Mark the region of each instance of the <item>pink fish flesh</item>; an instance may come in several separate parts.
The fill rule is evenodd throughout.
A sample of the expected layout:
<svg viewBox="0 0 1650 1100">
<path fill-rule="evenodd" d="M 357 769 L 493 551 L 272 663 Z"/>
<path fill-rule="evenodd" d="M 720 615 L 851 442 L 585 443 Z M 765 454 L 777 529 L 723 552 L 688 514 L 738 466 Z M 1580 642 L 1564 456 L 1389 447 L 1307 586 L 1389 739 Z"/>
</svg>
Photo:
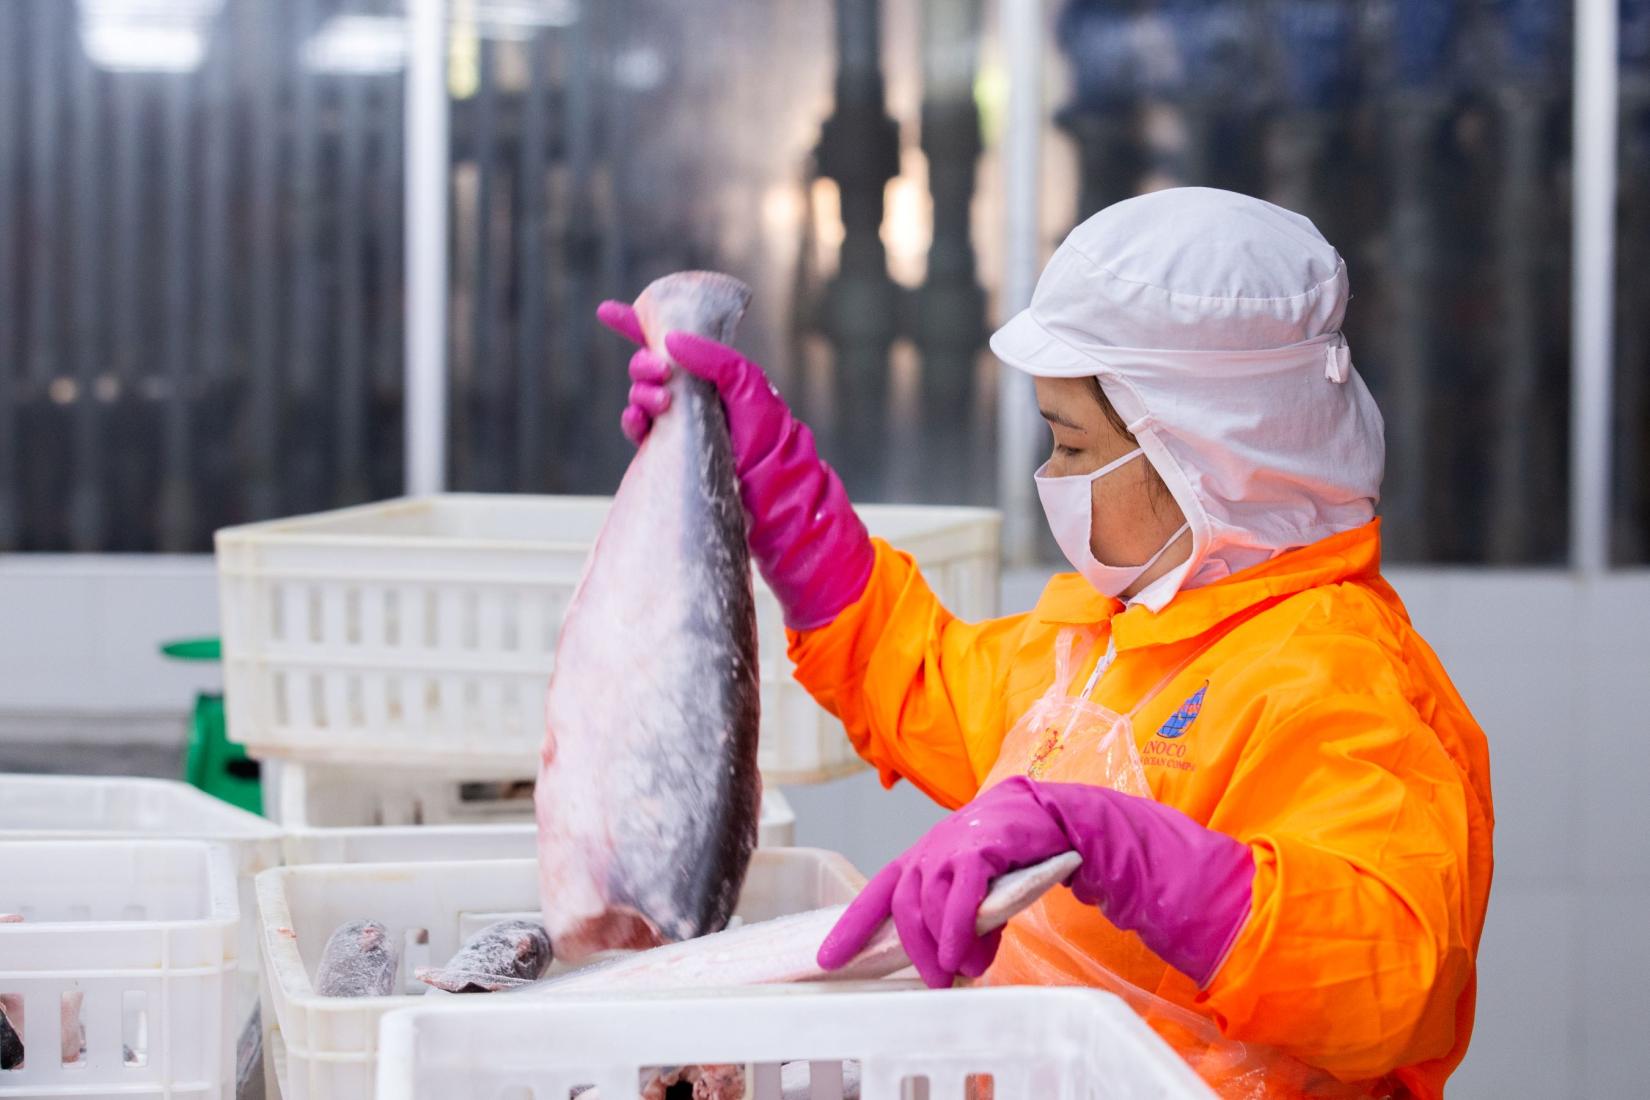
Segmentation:
<svg viewBox="0 0 1650 1100">
<path fill-rule="evenodd" d="M 603 962 L 524 988 L 523 995 L 704 990 L 754 985 L 824 981 L 872 980 L 893 974 L 910 965 L 891 922 L 885 922 L 861 952 L 837 971 L 822 971 L 815 958 L 821 944 L 847 907 L 836 906 L 750 924 L 686 942 L 672 944 Z M 1076 852 L 1066 852 L 1033 866 L 1005 874 L 995 880 L 976 917 L 976 933 L 983 935 L 1001 927 L 1049 890 L 1069 878 L 1082 861 Z"/>
<path fill-rule="evenodd" d="M 602 950 L 645 948 L 722 929 L 733 911 L 757 837 L 760 789 L 756 760 L 759 705 L 755 614 L 746 528 L 723 410 L 712 386 L 677 369 L 669 383 L 672 405 L 656 422 L 625 473 L 564 619 L 547 697 L 547 729 L 535 794 L 539 836 L 540 886 L 545 923 L 557 958 L 576 963 Z M 696 272 L 668 276 L 649 285 L 635 305 L 651 346 L 662 354 L 664 333 L 681 329 L 728 342 L 749 298 L 748 287 L 725 275 Z"/>
</svg>

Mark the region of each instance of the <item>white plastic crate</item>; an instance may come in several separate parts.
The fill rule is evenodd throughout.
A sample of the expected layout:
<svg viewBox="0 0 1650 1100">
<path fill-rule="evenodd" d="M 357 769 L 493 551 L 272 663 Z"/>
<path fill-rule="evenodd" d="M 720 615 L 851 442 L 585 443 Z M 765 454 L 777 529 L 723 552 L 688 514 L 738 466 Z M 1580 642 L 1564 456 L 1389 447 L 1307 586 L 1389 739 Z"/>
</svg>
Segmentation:
<svg viewBox="0 0 1650 1100">
<path fill-rule="evenodd" d="M 595 1086 L 602 1100 L 634 1100 L 642 1068 L 690 1065 L 743 1065 L 747 1100 L 837 1100 L 856 1095 L 862 1100 L 1111 1100 L 1118 1098 L 1208 1098 L 1214 1095 L 1167 1045 L 1116 996 L 1092 990 L 1019 988 L 930 991 L 839 992 L 791 989 L 606 1003 L 576 1000 L 500 1001 L 455 1013 L 443 1002 L 397 1011 L 382 1021 L 378 1100 L 445 1100 L 456 1096 L 565 1100 L 581 1086 Z M 842 1083 L 858 1079 L 857 1094 Z"/>
<path fill-rule="evenodd" d="M 390 1010 L 420 1003 L 425 987 L 411 977 L 416 966 L 446 961 L 466 937 L 493 921 L 516 915 L 539 919 L 537 866 L 534 860 L 483 861 L 299 866 L 265 872 L 257 881 L 261 929 L 266 1070 L 285 1100 L 370 1100 L 373 1093 L 379 1019 Z M 736 915 L 747 922 L 848 902 L 864 884 L 863 878 L 841 855 L 812 849 L 759 849 L 753 856 Z M 330 932 L 346 921 L 364 918 L 384 922 L 401 955 L 396 996 L 365 998 L 324 998 L 313 992 L 314 969 Z M 483 995 L 430 998 L 473 1004 L 489 999 Z"/>
<path fill-rule="evenodd" d="M 522 780 L 529 796 L 501 798 L 496 783 L 462 783 L 423 771 L 374 770 L 287 761 L 265 761 L 263 775 L 266 807 L 286 831 L 283 842 L 285 864 L 432 861 L 437 860 L 531 858 L 535 855 L 537 836 L 530 793 L 532 778 Z M 765 790 L 759 820 L 759 843 L 765 847 L 789 847 L 794 843 L 795 813 L 781 791 Z"/>
<path fill-rule="evenodd" d="M 0 843 L 0 911 L 23 915 L 22 923 L 0 923 L 0 993 L 22 998 L 24 1065 L 0 1072 L 0 1097 L 144 1097 L 233 1099 L 235 1017 L 233 1009 L 239 916 L 234 875 L 226 849 L 198 841 L 20 841 Z M 63 1026 L 78 1019 L 85 1041 L 63 1041 Z M 65 996 L 79 998 L 78 1008 L 63 1009 Z"/>
<path fill-rule="evenodd" d="M 543 700 L 561 619 L 610 504 L 607 498 L 453 494 L 399 500 L 221 530 L 216 536 L 229 735 L 259 756 L 317 761 L 453 765 L 472 775 L 510 776 L 535 769 L 543 734 Z M 984 509 L 911 506 L 867 506 L 859 510 L 870 530 L 915 555 L 931 585 L 955 614 L 972 620 L 996 613 L 1000 514 Z M 758 576 L 757 603 L 763 708 L 760 765 L 771 783 L 814 782 L 853 772 L 860 766 L 840 728 L 791 677 L 779 607 Z"/>
<path fill-rule="evenodd" d="M 226 846 L 238 879 L 238 906 L 243 920 L 239 953 L 243 973 L 238 1007 L 249 1013 L 257 998 L 257 926 L 253 878 L 258 872 L 280 865 L 282 829 L 276 824 L 213 797 L 185 783 L 158 779 L 88 776 L 39 776 L 0 774 L 0 842 L 27 839 L 167 838 L 205 840 Z"/>
</svg>

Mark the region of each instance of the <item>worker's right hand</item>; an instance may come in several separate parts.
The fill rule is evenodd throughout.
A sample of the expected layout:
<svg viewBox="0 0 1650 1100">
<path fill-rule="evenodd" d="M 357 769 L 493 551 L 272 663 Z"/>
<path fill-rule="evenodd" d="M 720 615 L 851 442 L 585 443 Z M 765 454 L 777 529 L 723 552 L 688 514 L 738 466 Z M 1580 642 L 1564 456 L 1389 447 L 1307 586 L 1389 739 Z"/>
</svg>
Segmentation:
<svg viewBox="0 0 1650 1100">
<path fill-rule="evenodd" d="M 792 414 L 761 368 L 730 347 L 688 332 L 667 333 L 664 342 L 670 361 L 650 350 L 634 309 L 624 302 L 606 301 L 598 307 L 597 318 L 613 331 L 640 346 L 630 362 L 630 401 L 621 418 L 622 431 L 638 445 L 671 403 L 667 384 L 673 364 L 715 385 L 726 413 L 741 497 L 750 520 L 749 539 L 752 555 L 784 610 L 787 626 L 797 630 L 815 629 L 829 623 L 865 591 L 876 553 L 835 472 L 820 458 L 810 429 Z"/>
</svg>

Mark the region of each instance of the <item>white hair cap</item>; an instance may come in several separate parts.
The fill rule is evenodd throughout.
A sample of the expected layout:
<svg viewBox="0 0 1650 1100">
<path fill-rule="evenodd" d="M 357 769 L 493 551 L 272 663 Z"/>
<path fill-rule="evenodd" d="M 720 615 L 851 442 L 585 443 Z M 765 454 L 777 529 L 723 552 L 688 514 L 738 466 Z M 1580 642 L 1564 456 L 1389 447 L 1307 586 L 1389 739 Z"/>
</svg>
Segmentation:
<svg viewBox="0 0 1650 1100">
<path fill-rule="evenodd" d="M 1003 362 L 1037 377 L 1095 377 L 1184 512 L 1194 536 L 1189 561 L 1140 593 L 1136 600 L 1159 610 L 1179 589 L 1207 584 L 1285 551 L 1370 522 L 1384 469 L 1383 423 L 1375 401 L 1354 369 L 1340 328 L 1349 294 L 1345 263 L 1307 218 L 1249 196 L 1208 188 L 1179 188 L 1150 193 L 1112 205 L 1083 222 L 1062 243 L 1040 277 L 1031 304 L 993 335 L 990 347 Z"/>
</svg>

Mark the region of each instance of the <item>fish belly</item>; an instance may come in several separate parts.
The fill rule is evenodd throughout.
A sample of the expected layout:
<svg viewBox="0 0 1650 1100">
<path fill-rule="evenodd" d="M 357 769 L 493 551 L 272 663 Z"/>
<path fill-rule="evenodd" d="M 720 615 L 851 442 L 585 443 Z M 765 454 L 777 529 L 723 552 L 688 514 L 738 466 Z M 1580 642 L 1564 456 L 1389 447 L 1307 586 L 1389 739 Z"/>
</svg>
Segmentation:
<svg viewBox="0 0 1650 1100">
<path fill-rule="evenodd" d="M 535 792 L 544 921 L 557 957 L 573 963 L 607 949 L 651 947 L 720 930 L 732 914 L 757 836 L 760 789 L 756 760 L 759 703 L 754 602 L 745 525 L 724 414 L 710 385 L 676 370 L 671 382 L 672 408 L 657 420 L 624 477 L 564 621 L 547 698 L 547 733 Z"/>
</svg>

